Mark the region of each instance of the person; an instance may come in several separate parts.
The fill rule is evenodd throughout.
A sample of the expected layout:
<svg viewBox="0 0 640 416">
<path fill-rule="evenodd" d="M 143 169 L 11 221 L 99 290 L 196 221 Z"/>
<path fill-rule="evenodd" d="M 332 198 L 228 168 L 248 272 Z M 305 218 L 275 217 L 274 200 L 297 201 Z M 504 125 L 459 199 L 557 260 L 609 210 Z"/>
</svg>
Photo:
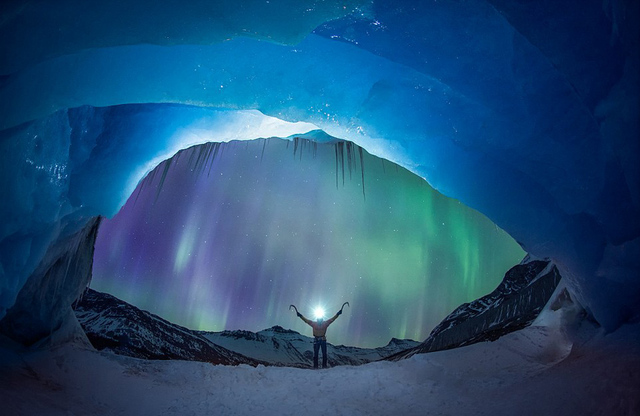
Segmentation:
<svg viewBox="0 0 640 416">
<path fill-rule="evenodd" d="M 342 308 L 331 318 L 325 321 L 321 316 L 317 321 L 313 321 L 305 317 L 300 313 L 299 313 L 296 308 L 297 316 L 313 328 L 314 346 L 314 354 L 313 363 L 314 369 L 318 369 L 318 357 L 320 348 L 323 354 L 322 363 L 322 368 L 327 368 L 327 357 L 326 334 L 328 326 L 336 320 L 342 313 Z"/>
</svg>

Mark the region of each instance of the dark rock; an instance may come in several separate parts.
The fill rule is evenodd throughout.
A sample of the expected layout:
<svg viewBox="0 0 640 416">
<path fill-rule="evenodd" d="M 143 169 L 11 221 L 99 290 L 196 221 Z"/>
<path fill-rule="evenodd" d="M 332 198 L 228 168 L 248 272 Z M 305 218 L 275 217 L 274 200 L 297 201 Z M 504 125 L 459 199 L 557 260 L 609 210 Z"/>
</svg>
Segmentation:
<svg viewBox="0 0 640 416">
<path fill-rule="evenodd" d="M 390 361 L 409 357 L 417 353 L 424 353 L 454 348 L 484 341 L 493 341 L 508 333 L 521 329 L 531 324 L 539 314 L 552 295 L 561 278 L 559 271 L 550 261 L 544 260 L 525 261 L 515 266 L 508 271 L 500 285 L 491 293 L 472 302 L 459 306 L 438 325 L 433 330 L 428 338 L 421 345 L 389 357 Z"/>
<path fill-rule="evenodd" d="M 74 305 L 76 315 L 93 346 L 100 350 L 106 349 L 118 354 L 147 359 L 174 359 L 202 361 L 230 365 L 237 364 L 286 366 L 301 368 L 311 368 L 313 360 L 313 339 L 292 330 L 277 326 L 256 333 L 244 330 L 215 332 L 195 331 L 173 324 L 155 315 L 137 308 L 110 295 L 87 289 L 85 296 Z M 327 344 L 328 354 L 328 362 L 330 366 L 348 365 L 359 365 L 378 360 L 390 355 L 418 345 L 417 341 L 392 339 L 386 346 L 373 349 Z"/>
<path fill-rule="evenodd" d="M 213 364 L 235 365 L 246 364 L 255 366 L 263 363 L 228 350 L 213 343 L 196 332 L 167 321 L 155 315 L 137 308 L 119 299 L 107 294 L 87 289 L 83 297 L 74 304 L 75 314 L 93 346 L 99 350 L 107 349 L 117 354 L 146 359 L 168 360 L 173 359 L 209 362 Z"/>
</svg>

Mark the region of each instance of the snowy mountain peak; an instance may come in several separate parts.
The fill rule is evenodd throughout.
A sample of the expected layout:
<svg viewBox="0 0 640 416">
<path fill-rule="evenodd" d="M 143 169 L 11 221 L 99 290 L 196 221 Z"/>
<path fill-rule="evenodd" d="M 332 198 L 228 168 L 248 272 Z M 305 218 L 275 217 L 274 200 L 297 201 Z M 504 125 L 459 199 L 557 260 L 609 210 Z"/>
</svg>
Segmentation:
<svg viewBox="0 0 640 416">
<path fill-rule="evenodd" d="M 196 332 L 172 323 L 146 311 L 141 310 L 111 295 L 87 289 L 81 299 L 74 304 L 75 314 L 93 346 L 99 350 L 109 350 L 117 354 L 147 359 L 173 359 L 209 362 L 215 364 L 233 365 L 246 364 L 255 366 L 264 363 L 241 355 L 214 344 L 201 336 Z"/>
<path fill-rule="evenodd" d="M 195 331 L 171 323 L 155 315 L 137 308 L 110 295 L 87 289 L 84 296 L 75 306 L 76 315 L 92 344 L 99 350 L 108 349 L 117 354 L 149 359 L 175 359 L 208 362 L 231 365 L 238 364 L 287 366 L 311 369 L 313 357 L 313 339 L 297 332 L 277 325 L 256 333 L 245 330 L 239 330 L 215 332 Z M 420 343 L 410 340 L 401 340 L 393 338 L 385 347 L 373 349 L 344 346 L 327 345 L 330 366 L 347 365 L 358 365 L 379 360 L 406 349 L 416 347 Z"/>
<path fill-rule="evenodd" d="M 528 326 L 534 321 L 550 298 L 559 283 L 561 276 L 556 266 L 550 260 L 533 260 L 528 256 L 521 263 L 511 268 L 505 275 L 503 280 L 493 292 L 469 303 L 464 303 L 447 316 L 440 324 L 433 329 L 429 337 L 418 347 L 410 351 L 406 351 L 389 358 L 393 360 L 409 357 L 417 353 L 423 353 L 455 348 L 483 341 L 494 341 L 504 335 Z"/>
<path fill-rule="evenodd" d="M 277 325 L 262 331 L 260 332 L 272 332 L 276 333 L 295 334 L 300 335 L 300 333 L 296 331 L 290 329 L 286 329 L 281 326 Z"/>
</svg>

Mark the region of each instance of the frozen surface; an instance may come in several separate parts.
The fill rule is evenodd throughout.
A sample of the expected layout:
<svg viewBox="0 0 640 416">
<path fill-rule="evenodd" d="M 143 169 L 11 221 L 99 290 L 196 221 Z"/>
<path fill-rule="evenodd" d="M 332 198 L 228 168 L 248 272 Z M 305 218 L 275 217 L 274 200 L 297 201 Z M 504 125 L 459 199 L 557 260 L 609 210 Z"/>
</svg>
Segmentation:
<svg viewBox="0 0 640 416">
<path fill-rule="evenodd" d="M 13 129 L 0 131 L 0 149 L 7 157 L 0 166 L 0 185 L 9 204 L 0 204 L 0 288 L 0 317 L 13 304 L 20 288 L 42 260 L 50 244 L 82 227 L 84 221 L 95 215 L 113 216 L 131 194 L 140 179 L 160 162 L 184 147 L 207 141 L 225 141 L 260 137 L 283 136 L 306 132 L 317 127 L 308 123 L 290 123 L 252 111 L 221 111 L 182 106 L 162 106 L 152 111 L 145 106 L 98 109 L 86 107 L 56 113 L 50 117 Z"/>
<path fill-rule="evenodd" d="M 202 332 L 203 336 L 218 345 L 252 358 L 274 364 L 302 368 L 311 368 L 313 360 L 313 338 L 288 329 L 276 326 L 256 333 L 245 331 Z M 331 344 L 327 341 L 328 366 L 349 365 L 357 365 L 370 362 L 377 361 L 407 349 L 418 346 L 419 342 L 407 339 L 401 340 L 393 338 L 387 345 L 375 348 L 365 348 Z"/>
<path fill-rule="evenodd" d="M 482 343 L 458 349 L 415 356 L 397 363 L 383 362 L 354 367 L 338 367 L 320 371 L 259 366 L 255 368 L 246 366 L 231 367 L 179 361 L 146 361 L 96 352 L 81 346 L 70 344 L 51 350 L 35 352 L 19 352 L 4 340 L 0 361 L 0 395 L 6 414 L 73 414 L 96 415 L 135 414 L 141 415 L 194 414 L 254 415 L 258 413 L 288 415 L 341 415 L 437 414 L 448 415 L 544 414 L 635 415 L 640 407 L 640 359 L 638 327 L 624 326 L 615 333 L 605 337 L 587 323 L 570 331 L 563 330 L 555 317 L 551 326 L 534 326 L 508 335 L 492 343 Z"/>
</svg>

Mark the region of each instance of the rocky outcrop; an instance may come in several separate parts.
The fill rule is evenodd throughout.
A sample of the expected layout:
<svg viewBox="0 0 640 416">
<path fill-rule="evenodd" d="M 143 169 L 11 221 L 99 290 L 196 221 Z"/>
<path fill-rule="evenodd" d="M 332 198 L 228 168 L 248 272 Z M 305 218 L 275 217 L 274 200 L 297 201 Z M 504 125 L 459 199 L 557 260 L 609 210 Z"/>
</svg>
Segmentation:
<svg viewBox="0 0 640 416">
<path fill-rule="evenodd" d="M 155 315 L 137 308 L 110 295 L 87 289 L 84 295 L 74 306 L 77 318 L 93 346 L 99 350 L 109 350 L 117 354 L 146 359 L 173 359 L 203 361 L 218 364 L 232 365 L 239 364 L 284 366 L 302 368 L 311 368 L 313 360 L 313 339 L 295 331 L 276 326 L 256 333 L 244 330 L 215 332 L 195 331 L 173 324 Z M 364 348 L 327 344 L 329 366 L 358 365 L 379 360 L 393 354 L 420 345 L 417 341 L 392 339 L 387 346 L 376 348 Z"/>
<path fill-rule="evenodd" d="M 157 359 L 166 360 L 173 359 L 209 362 L 213 364 L 236 365 L 241 364 L 256 365 L 265 363 L 246 357 L 214 344 L 196 332 L 167 321 L 155 315 L 137 308 L 111 295 L 87 289 L 84 295 L 74 306 L 76 315 L 87 336 L 94 347 L 99 350 L 107 349 L 117 354 L 146 359 Z"/>
<path fill-rule="evenodd" d="M 561 279 L 560 273 L 554 264 L 547 260 L 531 260 L 526 257 L 521 264 L 515 266 L 508 271 L 500 285 L 491 293 L 472 302 L 459 306 L 438 325 L 433 330 L 427 340 L 417 347 L 394 355 L 387 359 L 394 360 L 407 358 L 417 353 L 424 353 L 454 348 L 484 341 L 493 341 L 506 334 L 526 327 L 534 321 L 550 298 Z"/>
</svg>

